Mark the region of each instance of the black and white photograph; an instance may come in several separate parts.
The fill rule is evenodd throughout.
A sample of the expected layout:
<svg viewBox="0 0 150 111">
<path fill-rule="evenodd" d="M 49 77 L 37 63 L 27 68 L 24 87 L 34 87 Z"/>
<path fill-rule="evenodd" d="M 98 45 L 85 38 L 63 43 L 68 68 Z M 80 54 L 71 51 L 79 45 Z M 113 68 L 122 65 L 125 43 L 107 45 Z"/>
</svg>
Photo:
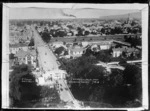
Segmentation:
<svg viewBox="0 0 150 111">
<path fill-rule="evenodd" d="M 40 108 L 49 109 L 128 109 L 135 109 L 139 110 L 148 108 L 148 4 L 88 4 L 64 3 L 18 3 L 7 3 L 3 5 L 3 34 L 2 39 L 3 43 L 2 66 L 2 95 L 3 107 L 15 109 L 24 108 L 36 109 Z"/>
</svg>

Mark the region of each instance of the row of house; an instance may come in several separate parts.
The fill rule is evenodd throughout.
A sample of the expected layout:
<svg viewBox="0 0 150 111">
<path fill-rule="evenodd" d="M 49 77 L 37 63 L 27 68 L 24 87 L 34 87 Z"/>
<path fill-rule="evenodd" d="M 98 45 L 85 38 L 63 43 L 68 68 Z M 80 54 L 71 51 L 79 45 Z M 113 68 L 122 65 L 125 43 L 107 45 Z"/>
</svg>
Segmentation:
<svg viewBox="0 0 150 111">
<path fill-rule="evenodd" d="M 64 47 L 64 49 L 65 49 L 63 53 L 59 55 L 61 56 L 60 57 L 70 58 L 70 57 L 74 58 L 82 56 L 82 54 L 84 54 L 85 53 L 87 48 L 91 48 L 92 51 L 99 52 L 101 50 L 107 50 L 111 48 L 112 48 L 112 56 L 115 57 L 120 57 L 118 56 L 122 55 L 123 52 L 126 52 L 126 56 L 129 57 L 131 54 L 136 55 L 138 53 L 140 53 L 140 51 L 136 48 L 124 46 L 117 48 L 115 48 L 116 44 L 112 41 L 95 41 L 91 42 L 83 41 L 85 42 L 71 43 L 65 43 L 65 44 L 62 42 L 53 42 L 52 47 L 53 45 L 53 50 L 54 50 L 59 47 Z M 69 53 L 66 55 L 64 55 L 64 52 L 66 51 Z"/>
<path fill-rule="evenodd" d="M 74 58 L 82 56 L 82 54 L 83 54 L 85 53 L 87 48 L 90 47 L 92 51 L 93 50 L 95 50 L 96 48 L 97 51 L 110 49 L 111 45 L 112 45 L 112 41 L 95 41 L 91 42 L 83 41 L 85 42 L 81 42 L 75 43 L 69 42 L 64 44 L 63 42 L 54 42 L 51 44 L 53 48 L 54 51 L 55 49 L 60 47 L 64 47 L 65 50 L 63 50 L 68 52 L 68 55 L 65 55 L 65 57 L 70 58 L 70 57 Z M 64 53 L 60 54 L 63 56 Z"/>
<path fill-rule="evenodd" d="M 120 48 L 115 48 L 111 49 L 113 50 L 113 55 L 112 53 L 113 57 L 117 57 L 121 56 L 123 52 L 125 52 L 127 57 L 129 57 L 132 53 L 133 55 L 134 56 L 139 53 L 141 52 L 136 48 L 132 47 L 120 47 L 122 48 L 118 47 Z"/>
<path fill-rule="evenodd" d="M 30 49 L 34 49 L 34 46 L 32 44 L 28 43 L 17 43 L 15 44 L 9 44 L 9 54 L 12 54 L 10 53 L 15 54 L 20 50 L 28 51 L 26 50 Z"/>
</svg>

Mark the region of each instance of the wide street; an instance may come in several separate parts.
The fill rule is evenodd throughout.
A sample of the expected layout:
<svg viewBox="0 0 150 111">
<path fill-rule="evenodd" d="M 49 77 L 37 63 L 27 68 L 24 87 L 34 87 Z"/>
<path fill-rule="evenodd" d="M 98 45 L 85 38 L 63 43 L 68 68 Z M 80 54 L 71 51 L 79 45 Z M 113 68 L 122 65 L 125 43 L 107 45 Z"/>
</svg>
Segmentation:
<svg viewBox="0 0 150 111">
<path fill-rule="evenodd" d="M 43 70 L 45 71 L 49 71 L 58 69 L 58 66 L 55 55 L 54 56 L 52 52 L 48 47 L 45 43 L 44 43 L 42 39 L 33 26 L 32 29 L 34 34 L 35 44 L 36 48 L 37 47 L 39 59 L 41 59 L 39 61 L 42 66 Z"/>
<path fill-rule="evenodd" d="M 59 65 L 58 65 L 56 56 L 54 55 L 51 49 L 51 48 L 48 47 L 48 45 L 46 45 L 34 27 L 35 26 L 31 26 L 31 28 L 33 32 L 34 36 L 35 46 L 37 49 L 39 58 L 38 56 L 38 58 L 40 63 L 39 63 L 41 66 L 44 72 L 52 71 L 55 70 L 59 70 Z M 64 81 L 62 77 L 61 79 L 57 80 L 57 81 L 59 85 L 59 92 L 61 100 L 65 101 L 66 102 L 72 103 L 73 107 L 80 107 L 80 105 L 77 101 L 76 98 L 75 100 L 67 85 Z"/>
</svg>

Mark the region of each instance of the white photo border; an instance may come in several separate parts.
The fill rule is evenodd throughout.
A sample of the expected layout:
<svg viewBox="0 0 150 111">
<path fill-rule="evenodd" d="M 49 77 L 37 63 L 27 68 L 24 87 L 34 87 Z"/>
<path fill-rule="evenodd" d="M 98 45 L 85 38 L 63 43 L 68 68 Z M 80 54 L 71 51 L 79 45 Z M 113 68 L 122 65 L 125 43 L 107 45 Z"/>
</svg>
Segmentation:
<svg viewBox="0 0 150 111">
<path fill-rule="evenodd" d="M 97 109 L 110 110 L 108 109 L 115 110 L 143 110 L 148 109 L 149 104 L 148 101 L 149 96 L 148 93 L 148 4 L 106 4 L 88 4 L 80 3 L 82 4 L 76 3 L 3 3 L 3 17 L 2 36 L 2 108 L 10 108 L 9 105 L 9 63 L 9 41 L 9 10 L 12 8 L 27 8 L 31 7 L 42 8 L 68 8 L 73 9 L 90 8 L 103 9 L 128 10 L 138 10 L 142 12 L 142 89 L 143 87 L 142 94 L 142 99 L 143 97 L 142 103 L 142 107 L 138 108 L 81 108 L 85 110 L 93 109 Z M 51 109 L 59 109 L 57 108 L 48 108 Z M 24 108 L 16 108 L 19 109 L 26 109 Z M 28 109 L 32 109 L 30 108 L 25 108 Z M 33 108 L 36 109 L 40 109 L 38 108 Z M 48 109 L 46 108 L 41 108 L 44 109 Z"/>
</svg>

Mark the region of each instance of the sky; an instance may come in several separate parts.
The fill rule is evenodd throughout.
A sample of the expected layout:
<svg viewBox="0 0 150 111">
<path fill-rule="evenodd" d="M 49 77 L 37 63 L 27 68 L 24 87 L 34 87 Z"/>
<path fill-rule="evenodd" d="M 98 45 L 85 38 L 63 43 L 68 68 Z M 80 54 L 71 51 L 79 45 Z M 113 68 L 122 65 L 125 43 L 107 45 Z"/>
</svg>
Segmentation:
<svg viewBox="0 0 150 111">
<path fill-rule="evenodd" d="M 137 10 L 114 10 L 98 9 L 60 9 L 56 8 L 58 9 L 50 8 L 11 8 L 9 11 L 9 18 L 12 19 L 53 19 L 58 18 L 62 19 L 69 18 L 75 18 L 73 16 L 75 16 L 78 18 L 97 18 L 105 16 L 116 15 L 121 15 L 131 13 L 137 12 Z M 72 16 L 66 16 L 67 15 L 74 15 Z"/>
</svg>

